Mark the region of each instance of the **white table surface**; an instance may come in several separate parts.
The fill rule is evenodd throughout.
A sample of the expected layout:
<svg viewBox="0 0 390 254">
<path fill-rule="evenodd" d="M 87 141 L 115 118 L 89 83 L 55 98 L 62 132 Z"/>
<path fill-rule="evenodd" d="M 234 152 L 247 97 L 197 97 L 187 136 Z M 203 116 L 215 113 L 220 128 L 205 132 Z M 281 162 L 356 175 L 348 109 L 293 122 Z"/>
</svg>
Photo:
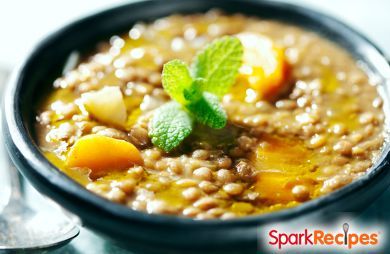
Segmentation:
<svg viewBox="0 0 390 254">
<path fill-rule="evenodd" d="M 77 17 L 93 12 L 100 9 L 126 2 L 122 0 L 33 0 L 0 0 L 0 66 L 11 68 L 24 56 L 30 47 L 46 34 Z M 294 0 L 286 1 L 299 4 L 320 10 L 338 18 L 342 20 L 361 31 L 369 37 L 390 55 L 390 0 Z"/>
</svg>

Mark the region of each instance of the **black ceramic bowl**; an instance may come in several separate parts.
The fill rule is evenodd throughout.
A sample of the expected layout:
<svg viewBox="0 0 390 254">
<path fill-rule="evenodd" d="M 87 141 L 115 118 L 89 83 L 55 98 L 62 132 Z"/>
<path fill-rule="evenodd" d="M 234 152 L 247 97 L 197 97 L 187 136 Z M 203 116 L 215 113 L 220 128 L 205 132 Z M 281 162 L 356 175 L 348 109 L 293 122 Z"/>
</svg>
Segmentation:
<svg viewBox="0 0 390 254">
<path fill-rule="evenodd" d="M 380 158 L 369 172 L 358 180 L 339 190 L 294 208 L 268 214 L 224 221 L 218 220 L 196 221 L 190 219 L 172 216 L 154 215 L 134 211 L 124 206 L 110 202 L 88 191 L 61 172 L 42 156 L 34 139 L 34 114 L 32 106 L 60 73 L 65 61 L 70 53 L 75 50 L 85 50 L 99 40 L 127 30 L 137 21 L 150 21 L 160 17 L 176 13 L 185 13 L 204 12 L 212 8 L 218 8 L 230 13 L 242 13 L 287 22 L 312 30 L 342 46 L 358 60 L 365 64 L 368 70 L 380 79 L 380 88 L 385 101 L 386 116 L 390 117 L 388 110 L 390 68 L 383 54 L 368 39 L 344 24 L 325 15 L 302 7 L 279 2 L 235 0 L 164 0 L 132 3 L 104 11 L 77 21 L 52 34 L 40 43 L 13 74 L 5 95 L 4 106 L 4 129 L 7 146 L 12 159 L 24 176 L 40 191 L 80 218 L 84 225 L 104 235 L 134 248 L 153 249 L 159 252 L 166 250 L 191 250 L 196 253 L 200 250 L 220 251 L 235 250 L 254 250 L 256 246 L 257 231 L 259 226 L 284 220 L 301 218 L 313 213 L 320 214 L 340 211 L 356 211 L 368 205 L 390 184 L 389 155 L 390 146 L 387 142 Z"/>
</svg>

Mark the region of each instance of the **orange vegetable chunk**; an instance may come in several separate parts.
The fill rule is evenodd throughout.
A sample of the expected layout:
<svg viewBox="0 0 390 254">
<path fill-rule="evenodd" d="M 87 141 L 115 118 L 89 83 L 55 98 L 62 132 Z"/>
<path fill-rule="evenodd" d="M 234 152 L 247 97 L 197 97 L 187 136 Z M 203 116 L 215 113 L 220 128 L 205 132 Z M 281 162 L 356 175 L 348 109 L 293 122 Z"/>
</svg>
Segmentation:
<svg viewBox="0 0 390 254">
<path fill-rule="evenodd" d="M 288 78 L 289 76 L 289 67 L 284 55 L 284 49 L 279 47 L 275 46 L 271 39 L 262 35 L 246 32 L 237 35 L 244 47 L 244 51 L 243 64 L 239 71 L 238 82 L 247 86 L 253 89 L 257 92 L 261 99 L 272 100 L 276 99 L 280 95 L 288 90 L 289 86 Z"/>
<path fill-rule="evenodd" d="M 110 171 L 126 169 L 135 164 L 142 164 L 143 162 L 140 152 L 134 145 L 126 141 L 116 139 L 100 135 L 92 134 L 79 138 L 71 148 L 68 154 L 66 163 L 70 167 L 90 168 L 92 176 L 101 176 Z"/>
</svg>

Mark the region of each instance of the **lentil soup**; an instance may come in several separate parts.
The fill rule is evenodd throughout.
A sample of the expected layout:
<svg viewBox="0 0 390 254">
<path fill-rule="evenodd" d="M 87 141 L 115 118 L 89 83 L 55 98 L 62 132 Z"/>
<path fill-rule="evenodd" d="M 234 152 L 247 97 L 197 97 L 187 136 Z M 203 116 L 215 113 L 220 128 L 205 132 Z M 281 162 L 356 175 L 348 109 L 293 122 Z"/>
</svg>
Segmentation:
<svg viewBox="0 0 390 254">
<path fill-rule="evenodd" d="M 94 53 L 85 57 L 74 69 L 55 80 L 52 90 L 38 106 L 36 128 L 38 144 L 45 156 L 62 171 L 91 191 L 108 199 L 148 213 L 171 214 L 199 219 L 221 218 L 226 219 L 270 212 L 295 206 L 340 188 L 367 172 L 379 154 L 385 138 L 382 99 L 379 95 L 375 83 L 358 63 L 342 48 L 314 33 L 292 25 L 240 15 L 226 15 L 217 11 L 210 11 L 204 14 L 174 15 L 159 19 L 151 23 L 137 23 L 127 33 L 98 44 Z M 243 56 L 233 87 L 219 99 L 227 118 L 224 128 L 214 128 L 195 122 L 191 133 L 177 147 L 167 151 L 155 144 L 150 136 L 151 120 L 159 108 L 172 100 L 162 83 L 163 65 L 173 59 L 179 59 L 188 65 L 203 47 L 224 36 L 238 38 L 243 48 Z"/>
</svg>

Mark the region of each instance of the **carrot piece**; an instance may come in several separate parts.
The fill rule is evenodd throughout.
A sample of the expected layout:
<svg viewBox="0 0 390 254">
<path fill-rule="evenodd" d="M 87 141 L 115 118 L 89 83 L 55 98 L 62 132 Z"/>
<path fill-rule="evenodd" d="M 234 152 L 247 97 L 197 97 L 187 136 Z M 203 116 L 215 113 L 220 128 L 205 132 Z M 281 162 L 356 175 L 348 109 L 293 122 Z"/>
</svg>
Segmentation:
<svg viewBox="0 0 390 254">
<path fill-rule="evenodd" d="M 68 154 L 66 163 L 68 167 L 77 167 L 90 168 L 92 176 L 101 176 L 112 170 L 121 170 L 126 169 L 135 164 L 142 164 L 143 162 L 140 152 L 134 145 L 126 141 L 116 139 L 100 135 L 92 134 L 79 138 L 71 148 Z"/>
<path fill-rule="evenodd" d="M 281 47 L 276 47 L 270 39 L 262 35 L 250 33 L 243 33 L 238 35 L 238 37 L 241 41 L 244 47 L 244 54 L 243 65 L 241 66 L 237 82 L 253 89 L 256 91 L 261 99 L 271 100 L 275 99 L 289 88 L 288 80 L 290 69 L 284 55 L 284 51 Z"/>
</svg>

